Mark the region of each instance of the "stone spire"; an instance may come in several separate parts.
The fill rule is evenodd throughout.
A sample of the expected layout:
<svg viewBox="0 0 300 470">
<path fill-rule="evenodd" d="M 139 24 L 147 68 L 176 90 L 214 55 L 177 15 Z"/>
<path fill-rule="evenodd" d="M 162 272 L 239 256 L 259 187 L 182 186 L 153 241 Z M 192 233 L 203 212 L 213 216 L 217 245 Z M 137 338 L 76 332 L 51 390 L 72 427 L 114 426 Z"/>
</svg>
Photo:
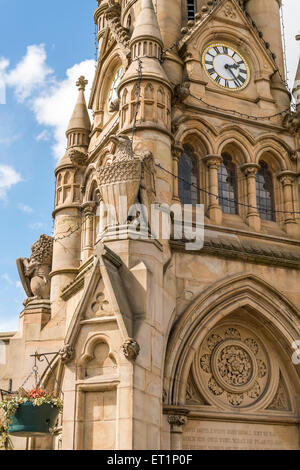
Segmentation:
<svg viewBox="0 0 300 470">
<path fill-rule="evenodd" d="M 137 21 L 131 40 L 131 46 L 136 42 L 142 39 L 148 39 L 153 41 L 158 42 L 161 47 L 163 46 L 162 38 L 156 14 L 154 10 L 153 4 L 152 0 L 142 0 L 141 11 L 140 15 L 138 17 Z"/>
<path fill-rule="evenodd" d="M 137 19 L 136 25 L 132 35 L 130 43 L 132 62 L 124 76 L 121 83 L 124 84 L 133 79 L 138 78 L 138 70 L 141 69 L 142 71 L 143 78 L 154 79 L 161 81 L 170 86 L 169 80 L 160 62 L 163 46 L 161 34 L 156 14 L 154 9 L 152 0 L 142 0 L 141 11 Z M 137 65 L 139 60 L 140 67 Z"/>
<path fill-rule="evenodd" d="M 88 83 L 84 76 L 80 76 L 76 84 L 79 90 L 78 98 L 66 131 L 67 143 L 67 151 L 60 161 L 57 169 L 58 169 L 64 166 L 82 165 L 86 159 L 87 151 L 90 139 L 91 124 L 86 102 L 85 97 L 85 88 Z"/>
<path fill-rule="evenodd" d="M 84 93 L 86 85 L 89 83 L 82 75 L 75 84 L 78 86 L 79 92 L 78 99 L 69 123 L 67 131 L 67 137 L 70 132 L 75 130 L 79 130 L 90 131 L 91 125 L 87 107 Z"/>
</svg>

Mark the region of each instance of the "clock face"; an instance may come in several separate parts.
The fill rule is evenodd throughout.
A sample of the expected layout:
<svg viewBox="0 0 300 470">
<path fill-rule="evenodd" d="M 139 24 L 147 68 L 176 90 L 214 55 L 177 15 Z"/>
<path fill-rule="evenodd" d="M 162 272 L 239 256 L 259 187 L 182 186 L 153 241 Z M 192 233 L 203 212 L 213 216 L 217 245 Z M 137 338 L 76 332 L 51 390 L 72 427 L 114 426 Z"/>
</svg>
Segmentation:
<svg viewBox="0 0 300 470">
<path fill-rule="evenodd" d="M 121 68 L 120 67 L 114 76 L 109 93 L 108 104 L 109 105 L 118 98 L 118 96 L 117 89 L 121 81 L 123 74 L 123 69 Z"/>
<path fill-rule="evenodd" d="M 248 84 L 250 80 L 250 70 L 248 64 L 241 54 L 230 46 L 225 44 L 212 44 L 207 47 L 203 53 L 202 60 L 203 66 L 210 79 L 214 81 L 216 85 L 231 91 L 238 91 L 244 89 Z"/>
</svg>

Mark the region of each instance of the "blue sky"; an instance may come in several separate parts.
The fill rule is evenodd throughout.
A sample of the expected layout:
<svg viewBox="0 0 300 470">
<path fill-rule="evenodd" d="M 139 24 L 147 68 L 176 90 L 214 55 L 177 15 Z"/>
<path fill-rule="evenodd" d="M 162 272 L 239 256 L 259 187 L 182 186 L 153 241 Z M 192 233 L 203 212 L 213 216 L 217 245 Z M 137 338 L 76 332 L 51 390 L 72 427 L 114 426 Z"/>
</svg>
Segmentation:
<svg viewBox="0 0 300 470">
<path fill-rule="evenodd" d="M 9 331 L 17 329 L 17 321 L 25 295 L 19 280 L 15 262 L 18 257 L 29 257 L 30 247 L 42 233 L 52 233 L 52 214 L 54 199 L 54 169 L 58 158 L 62 156 L 65 146 L 64 134 L 76 97 L 75 80 L 82 74 L 86 75 L 91 87 L 94 68 L 95 51 L 93 14 L 97 0 L 52 0 L 48 2 L 33 0 L 0 0 L 1 11 L 0 22 L 0 102 L 3 101 L 3 85 L 5 81 L 6 103 L 0 105 L 0 217 L 2 228 L 0 232 L 0 331 Z M 288 51 L 288 63 L 291 83 L 294 76 L 300 48 L 293 39 L 300 28 L 300 22 L 297 26 L 300 10 L 299 0 L 285 0 L 284 13 Z"/>
</svg>

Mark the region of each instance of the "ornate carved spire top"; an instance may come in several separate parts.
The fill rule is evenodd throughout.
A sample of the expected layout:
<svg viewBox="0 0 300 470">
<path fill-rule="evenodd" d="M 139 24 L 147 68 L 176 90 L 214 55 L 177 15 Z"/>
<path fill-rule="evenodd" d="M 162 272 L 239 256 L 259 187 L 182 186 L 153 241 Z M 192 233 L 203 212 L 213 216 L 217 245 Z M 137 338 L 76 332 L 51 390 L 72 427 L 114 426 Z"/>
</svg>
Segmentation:
<svg viewBox="0 0 300 470">
<path fill-rule="evenodd" d="M 77 82 L 76 81 L 76 85 L 79 89 L 79 91 L 81 90 L 85 91 L 86 85 L 88 84 L 88 80 L 86 80 L 84 76 L 80 76 Z"/>
</svg>

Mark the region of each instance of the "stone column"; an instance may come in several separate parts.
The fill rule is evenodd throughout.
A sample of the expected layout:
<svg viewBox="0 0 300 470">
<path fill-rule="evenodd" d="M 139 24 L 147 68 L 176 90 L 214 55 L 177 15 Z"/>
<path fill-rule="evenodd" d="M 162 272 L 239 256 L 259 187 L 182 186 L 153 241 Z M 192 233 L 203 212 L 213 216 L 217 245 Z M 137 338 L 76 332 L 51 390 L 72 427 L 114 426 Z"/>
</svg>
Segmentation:
<svg viewBox="0 0 300 470">
<path fill-rule="evenodd" d="M 173 176 L 174 174 L 173 181 L 173 199 L 176 201 L 180 201 L 178 189 L 179 188 L 178 171 L 178 162 L 183 152 L 183 147 L 179 144 L 175 144 L 172 149 L 173 163 Z"/>
<path fill-rule="evenodd" d="M 294 211 L 293 192 L 294 176 L 295 176 L 293 172 L 287 170 L 282 172 L 278 176 L 279 181 L 282 185 L 283 190 L 284 202 L 284 209 L 286 212 L 284 215 L 285 225 L 287 234 L 292 236 L 295 235 L 296 228 L 296 223 Z"/>
<path fill-rule="evenodd" d="M 208 215 L 212 222 L 217 224 L 221 224 L 222 220 L 222 210 L 219 204 L 219 200 L 218 198 L 219 194 L 218 181 L 218 170 L 223 160 L 221 155 L 217 155 L 211 154 L 213 155 L 207 155 L 204 160 L 208 168 L 209 178 L 209 186 L 208 190 L 210 194 L 209 195 L 209 202 Z"/>
<path fill-rule="evenodd" d="M 83 244 L 82 247 L 82 261 L 86 261 L 92 254 L 93 250 L 94 234 L 94 220 L 95 214 L 96 202 L 92 201 L 88 201 L 82 205 L 82 209 L 84 217 L 84 229 L 82 233 Z"/>
<path fill-rule="evenodd" d="M 182 450 L 182 435 L 183 431 L 182 427 L 187 423 L 187 418 L 185 415 L 179 414 L 170 414 L 168 417 L 168 423 L 170 424 L 171 442 L 170 441 L 171 446 L 171 450 Z"/>
<path fill-rule="evenodd" d="M 257 208 L 256 183 L 256 177 L 257 173 L 260 168 L 259 164 L 251 163 L 247 163 L 240 168 L 244 173 L 246 177 L 247 181 L 247 193 L 248 199 L 247 204 L 249 205 L 248 209 L 247 218 L 249 226 L 256 231 L 259 231 L 261 226 L 261 220 Z"/>
</svg>

